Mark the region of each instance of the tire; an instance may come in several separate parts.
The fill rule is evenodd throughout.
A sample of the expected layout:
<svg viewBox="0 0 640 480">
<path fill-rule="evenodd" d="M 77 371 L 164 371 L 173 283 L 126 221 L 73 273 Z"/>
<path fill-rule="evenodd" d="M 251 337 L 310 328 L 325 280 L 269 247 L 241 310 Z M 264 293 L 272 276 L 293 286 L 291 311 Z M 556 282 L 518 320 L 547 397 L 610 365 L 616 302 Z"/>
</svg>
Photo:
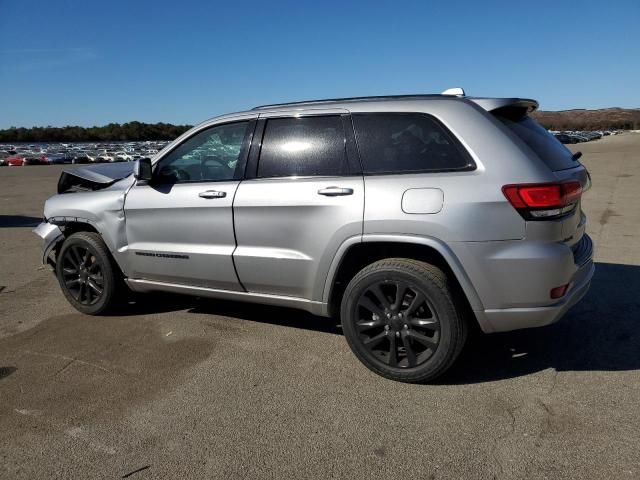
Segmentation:
<svg viewBox="0 0 640 480">
<path fill-rule="evenodd" d="M 409 259 L 391 258 L 378 261 L 366 267 L 353 277 L 346 289 L 341 304 L 341 319 L 343 331 L 350 348 L 362 363 L 375 373 L 393 380 L 411 383 L 421 383 L 431 381 L 442 375 L 455 363 L 466 341 L 468 326 L 462 314 L 455 306 L 453 291 L 444 272 L 431 264 Z"/>
<path fill-rule="evenodd" d="M 121 302 L 124 288 L 120 272 L 111 255 L 99 234 L 91 232 L 79 232 L 71 235 L 64 242 L 57 257 L 56 268 L 56 275 L 63 293 L 71 305 L 80 312 L 91 315 L 100 315 L 115 309 Z"/>
</svg>

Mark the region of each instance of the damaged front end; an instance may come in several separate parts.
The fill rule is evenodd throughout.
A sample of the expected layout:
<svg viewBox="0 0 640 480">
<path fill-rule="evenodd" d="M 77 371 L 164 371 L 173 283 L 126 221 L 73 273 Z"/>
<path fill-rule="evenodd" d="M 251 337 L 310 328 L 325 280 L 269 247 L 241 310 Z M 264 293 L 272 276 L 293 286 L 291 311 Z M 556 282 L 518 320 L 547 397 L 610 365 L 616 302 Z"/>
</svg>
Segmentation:
<svg viewBox="0 0 640 480">
<path fill-rule="evenodd" d="M 124 203 L 127 191 L 135 181 L 133 174 L 136 162 L 94 165 L 85 167 L 65 169 L 62 173 L 58 183 L 58 193 L 46 201 L 44 211 L 45 221 L 32 231 L 42 239 L 42 262 L 55 268 L 57 247 L 71 234 L 82 231 L 95 232 L 100 236 L 118 264 L 121 265 L 123 258 L 121 251 L 126 245 Z"/>
<path fill-rule="evenodd" d="M 72 191 L 92 191 L 106 188 L 134 173 L 135 166 L 135 162 L 124 162 L 126 163 L 102 164 L 64 170 L 61 175 L 58 182 L 58 193 L 60 194 Z"/>
<path fill-rule="evenodd" d="M 42 239 L 42 244 L 43 252 L 42 263 L 46 265 L 47 264 L 55 268 L 55 260 L 50 257 L 50 255 L 58 243 L 64 239 L 64 235 L 58 225 L 46 222 L 42 222 L 32 232 Z"/>
</svg>

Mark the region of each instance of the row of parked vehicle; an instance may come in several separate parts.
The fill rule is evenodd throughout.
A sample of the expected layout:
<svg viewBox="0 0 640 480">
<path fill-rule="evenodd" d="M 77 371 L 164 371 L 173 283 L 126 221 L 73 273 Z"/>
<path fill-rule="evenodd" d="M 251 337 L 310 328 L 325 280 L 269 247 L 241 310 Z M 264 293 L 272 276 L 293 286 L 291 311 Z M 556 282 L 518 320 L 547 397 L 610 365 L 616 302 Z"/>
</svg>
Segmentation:
<svg viewBox="0 0 640 480">
<path fill-rule="evenodd" d="M 116 162 L 126 162 L 138 160 L 142 158 L 150 158 L 167 145 L 169 141 L 145 141 L 143 142 L 134 142 L 99 144 L 91 143 L 73 144 L 59 143 L 61 144 L 0 145 L 0 166 L 17 166 L 63 164 L 111 163 Z"/>
<path fill-rule="evenodd" d="M 605 136 L 621 134 L 623 130 L 606 130 L 602 131 L 550 131 L 562 144 L 575 144 L 599 139 Z"/>
<path fill-rule="evenodd" d="M 35 165 L 68 164 L 106 163 L 134 161 L 143 158 L 150 158 L 167 145 L 169 141 L 145 141 L 141 142 L 129 142 L 98 144 L 92 143 L 71 144 L 59 143 L 61 144 L 0 145 L 0 166 L 18 166 Z M 604 131 L 550 131 L 558 140 L 565 144 L 575 144 L 599 139 L 605 136 L 621 134 L 622 130 L 606 130 Z"/>
</svg>

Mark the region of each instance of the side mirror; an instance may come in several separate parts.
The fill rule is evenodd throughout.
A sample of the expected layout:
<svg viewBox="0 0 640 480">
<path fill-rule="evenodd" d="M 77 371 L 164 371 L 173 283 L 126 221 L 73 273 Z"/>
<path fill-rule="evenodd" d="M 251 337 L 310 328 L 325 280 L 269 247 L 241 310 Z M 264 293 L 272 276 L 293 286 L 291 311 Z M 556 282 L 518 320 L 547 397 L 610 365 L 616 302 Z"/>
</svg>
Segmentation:
<svg viewBox="0 0 640 480">
<path fill-rule="evenodd" d="M 140 158 L 136 163 L 134 170 L 134 176 L 136 179 L 138 184 L 146 184 L 150 182 L 152 178 L 152 166 L 150 158 Z"/>
</svg>

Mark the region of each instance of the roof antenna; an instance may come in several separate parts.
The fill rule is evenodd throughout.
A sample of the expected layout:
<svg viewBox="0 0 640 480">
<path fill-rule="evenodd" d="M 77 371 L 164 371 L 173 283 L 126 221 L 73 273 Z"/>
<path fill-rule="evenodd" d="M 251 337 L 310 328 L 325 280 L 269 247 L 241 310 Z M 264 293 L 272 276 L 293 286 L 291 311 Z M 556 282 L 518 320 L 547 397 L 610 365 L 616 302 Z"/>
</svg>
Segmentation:
<svg viewBox="0 0 640 480">
<path fill-rule="evenodd" d="M 441 93 L 441 95 L 454 96 L 465 96 L 465 93 L 462 87 L 454 87 L 452 88 L 447 89 Z"/>
</svg>

